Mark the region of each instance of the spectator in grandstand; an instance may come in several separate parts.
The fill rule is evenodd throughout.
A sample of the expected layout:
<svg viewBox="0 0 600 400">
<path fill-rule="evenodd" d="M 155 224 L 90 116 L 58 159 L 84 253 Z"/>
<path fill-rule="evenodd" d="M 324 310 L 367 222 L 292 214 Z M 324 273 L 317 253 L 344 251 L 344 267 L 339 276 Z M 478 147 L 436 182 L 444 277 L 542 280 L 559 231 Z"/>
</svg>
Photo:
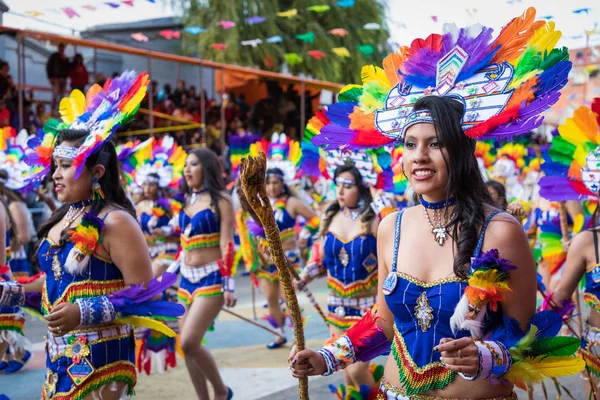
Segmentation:
<svg viewBox="0 0 600 400">
<path fill-rule="evenodd" d="M 0 61 L 0 99 L 7 99 L 11 97 L 11 86 L 10 82 L 8 78 L 9 68 L 9 64 L 1 59 Z"/>
<path fill-rule="evenodd" d="M 9 110 L 6 106 L 6 104 L 5 100 L 1 99 L 0 100 L 0 128 L 4 128 L 5 127 L 10 126 L 11 116 L 11 114 Z"/>
<path fill-rule="evenodd" d="M 62 43 L 59 43 L 57 52 L 53 53 L 49 58 L 46 67 L 47 76 L 52 87 L 52 110 L 57 110 L 58 101 L 65 95 L 66 83 L 70 67 L 70 63 L 64 52 L 66 46 Z"/>
<path fill-rule="evenodd" d="M 43 126 L 51 117 L 51 115 L 50 114 L 46 112 L 46 107 L 44 103 L 40 102 L 38 102 L 36 106 L 35 116 L 36 120 L 36 124 L 39 126 Z"/>
<path fill-rule="evenodd" d="M 81 54 L 77 53 L 74 58 L 69 71 L 69 75 L 71 87 L 72 90 L 77 89 L 85 93 L 85 88 L 89 81 L 89 74 L 84 64 L 84 60 Z"/>
</svg>

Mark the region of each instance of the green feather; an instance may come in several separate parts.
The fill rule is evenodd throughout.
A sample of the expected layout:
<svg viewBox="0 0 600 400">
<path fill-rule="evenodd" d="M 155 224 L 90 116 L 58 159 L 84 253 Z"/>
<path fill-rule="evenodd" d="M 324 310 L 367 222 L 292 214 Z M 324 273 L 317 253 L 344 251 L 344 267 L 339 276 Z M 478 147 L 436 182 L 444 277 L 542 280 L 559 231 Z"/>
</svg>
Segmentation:
<svg viewBox="0 0 600 400">
<path fill-rule="evenodd" d="M 345 102 L 349 101 L 358 103 L 360 97 L 363 93 L 363 91 L 362 87 L 360 88 L 356 87 L 344 92 L 339 94 L 338 99 L 339 102 Z"/>
<path fill-rule="evenodd" d="M 538 69 L 539 65 L 541 64 L 542 58 L 540 54 L 536 49 L 530 47 L 526 50 L 525 50 L 519 60 L 514 72 L 513 79 L 515 81 L 519 79 L 528 73 L 534 70 Z"/>
<path fill-rule="evenodd" d="M 568 47 L 563 47 L 561 48 L 556 48 L 552 49 L 548 54 L 547 50 L 543 55 L 543 59 L 541 63 L 538 68 L 538 69 L 542 70 L 546 70 L 550 68 L 560 61 L 567 60 L 569 59 Z"/>
<path fill-rule="evenodd" d="M 384 372 L 384 368 L 383 365 L 378 365 L 373 372 L 373 377 L 375 382 L 379 382 L 382 377 Z"/>
<path fill-rule="evenodd" d="M 576 146 L 567 141 L 560 136 L 555 136 L 552 142 L 552 147 L 547 151 L 552 161 L 566 165 L 570 165 L 573 159 L 573 155 L 576 149 Z"/>
<path fill-rule="evenodd" d="M 580 339 L 573 337 L 560 336 L 558 337 L 553 337 L 541 338 L 537 340 L 532 344 L 530 357 L 534 358 L 541 355 L 548 356 L 571 356 L 580 348 Z"/>
</svg>

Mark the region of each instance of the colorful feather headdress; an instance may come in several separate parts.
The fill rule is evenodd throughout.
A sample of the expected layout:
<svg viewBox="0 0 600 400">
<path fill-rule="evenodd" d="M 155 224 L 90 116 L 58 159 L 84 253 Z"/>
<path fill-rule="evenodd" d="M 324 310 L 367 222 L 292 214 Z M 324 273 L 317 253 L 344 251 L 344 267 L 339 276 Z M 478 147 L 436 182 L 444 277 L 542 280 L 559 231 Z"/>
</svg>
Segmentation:
<svg viewBox="0 0 600 400">
<path fill-rule="evenodd" d="M 548 153 L 550 159 L 542 164 L 542 169 L 545 174 L 540 181 L 540 196 L 552 201 L 582 200 L 589 196 L 598 197 L 600 192 L 600 98 L 595 98 L 590 108 L 582 106 L 575 110 L 573 116 L 559 126 L 559 136 L 554 137 Z"/>
<path fill-rule="evenodd" d="M 493 176 L 496 178 L 505 178 L 519 175 L 520 170 L 524 167 L 525 163 L 524 157 L 527 153 L 527 150 L 524 145 L 517 143 L 512 143 L 508 142 L 497 150 L 496 159 L 493 166 Z"/>
<path fill-rule="evenodd" d="M 33 183 L 31 178 L 42 170 L 41 166 L 33 168 L 25 163 L 28 134 L 26 130 L 22 130 L 18 135 L 15 135 L 15 129 L 8 127 L 0 130 L 0 170 L 5 170 L 8 176 L 6 180 L 2 182 L 5 187 L 12 190 L 22 191 L 31 187 Z"/>
<path fill-rule="evenodd" d="M 233 179 L 237 179 L 242 158 L 249 156 L 257 157 L 260 151 L 264 151 L 260 137 L 256 135 L 250 135 L 242 136 L 234 135 L 230 137 L 229 144 L 229 152 L 231 163 Z"/>
<path fill-rule="evenodd" d="M 539 126 L 543 118 L 539 115 L 557 102 L 560 95 L 559 91 L 566 83 L 571 66 L 567 48 L 554 48 L 561 35 L 555 28 L 554 23 L 535 19 L 536 9 L 530 8 L 521 16 L 513 19 L 494 40 L 491 29 L 478 24 L 460 29 L 453 24 L 445 24 L 443 35 L 433 34 L 425 39 L 415 39 L 410 46 L 404 46 L 383 60 L 383 69 L 375 66 L 364 66 L 361 72 L 362 85 L 348 85 L 341 90 L 338 103 L 331 105 L 326 113 L 331 123 L 323 127 L 320 134 L 313 139 L 314 144 L 328 148 L 338 148 L 344 146 L 351 148 L 378 147 L 402 140 L 405 129 L 414 123 L 425 122 L 431 123 L 435 117 L 425 110 L 413 113 L 413 106 L 419 98 L 429 95 L 452 97 L 464 105 L 462 125 L 466 135 L 474 139 L 507 138 L 527 132 Z"/>
<path fill-rule="evenodd" d="M 43 131 L 35 138 L 29 141 L 28 146 L 36 151 L 28 155 L 26 162 L 30 165 L 43 167 L 41 171 L 35 175 L 34 179 L 40 180 L 49 172 L 53 155 L 74 159 L 73 164 L 76 168 L 76 178 L 79 176 L 88 157 L 99 149 L 121 125 L 130 121 L 137 111 L 141 102 L 145 96 L 149 80 L 148 75 L 144 72 L 138 75 L 133 71 L 127 71 L 113 79 L 108 79 L 103 87 L 96 84 L 89 88 L 85 96 L 80 90 L 73 90 L 70 96 L 62 99 L 59 110 L 62 122 L 52 118 L 44 126 Z M 78 148 L 55 146 L 60 130 L 69 129 L 88 130 L 89 134 Z"/>
<path fill-rule="evenodd" d="M 187 154 L 184 149 L 175 142 L 173 138 L 168 136 L 159 139 L 151 138 L 143 142 L 129 151 L 129 146 L 123 148 L 119 155 L 122 158 L 123 153 L 129 153 L 128 157 L 121 159 L 123 172 L 128 184 L 135 184 L 140 186 L 153 179 L 150 174 L 157 174 L 159 179 L 152 182 L 157 184 L 162 188 L 170 187 L 176 189 L 178 188 L 183 172 L 185 161 Z"/>
<path fill-rule="evenodd" d="M 302 155 L 301 147 L 299 142 L 290 139 L 283 133 L 273 133 L 271 140 L 267 147 L 267 155 L 268 159 L 267 164 L 267 169 L 278 168 L 284 173 L 284 181 L 289 182 L 293 181 L 296 177 L 296 173 L 301 161 Z"/>
<path fill-rule="evenodd" d="M 305 134 L 301 145 L 302 149 L 302 162 L 301 166 L 303 175 L 309 175 L 315 178 L 323 177 L 327 179 L 333 179 L 336 168 L 349 162 L 359 170 L 364 183 L 386 191 L 392 191 L 394 187 L 392 164 L 391 149 L 374 149 L 350 151 L 342 149 L 326 150 L 320 149 L 310 141 L 314 136 L 318 134 L 321 128 L 330 122 L 322 109 L 316 113 L 308 122 L 305 130 Z"/>
</svg>

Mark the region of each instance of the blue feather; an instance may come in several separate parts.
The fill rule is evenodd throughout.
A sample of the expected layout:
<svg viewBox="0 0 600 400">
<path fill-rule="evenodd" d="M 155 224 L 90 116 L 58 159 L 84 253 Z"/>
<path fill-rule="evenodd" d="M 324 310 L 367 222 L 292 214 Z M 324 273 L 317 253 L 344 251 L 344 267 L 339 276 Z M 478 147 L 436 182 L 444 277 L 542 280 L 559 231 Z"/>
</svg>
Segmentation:
<svg viewBox="0 0 600 400">
<path fill-rule="evenodd" d="M 561 328 L 563 322 L 561 316 L 557 313 L 551 310 L 547 310 L 536 313 L 532 318 L 530 322 L 531 325 L 535 325 L 538 329 L 538 332 L 536 334 L 536 338 L 552 337 L 556 336 L 559 332 Z"/>
<path fill-rule="evenodd" d="M 354 109 L 358 104 L 354 102 L 341 102 L 330 105 L 326 111 L 326 115 L 330 120 L 331 122 L 336 124 L 345 128 L 349 128 L 350 124 L 350 120 L 349 116 L 354 110 Z"/>
<path fill-rule="evenodd" d="M 568 81 L 568 76 L 572 66 L 572 62 L 563 60 L 557 63 L 550 68 L 542 72 L 538 77 L 538 83 L 535 89 L 535 96 L 538 97 L 545 94 L 557 91 L 563 88 Z"/>
</svg>

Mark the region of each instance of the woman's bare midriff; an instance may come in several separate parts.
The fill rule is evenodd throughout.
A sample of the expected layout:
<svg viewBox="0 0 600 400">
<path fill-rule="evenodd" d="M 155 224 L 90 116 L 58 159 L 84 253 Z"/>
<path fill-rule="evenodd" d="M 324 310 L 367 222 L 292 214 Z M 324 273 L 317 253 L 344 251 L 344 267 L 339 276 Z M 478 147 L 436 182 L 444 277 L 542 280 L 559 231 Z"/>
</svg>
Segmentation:
<svg viewBox="0 0 600 400">
<path fill-rule="evenodd" d="M 191 250 L 185 253 L 185 262 L 186 266 L 191 267 L 201 267 L 221 259 L 221 251 L 219 246 L 212 246 L 214 247 L 200 248 Z"/>
<path fill-rule="evenodd" d="M 433 390 L 422 393 L 424 395 L 432 396 L 451 399 L 456 398 L 483 399 L 495 398 L 504 396 L 509 394 L 513 391 L 513 386 L 507 386 L 501 383 L 494 385 L 487 380 L 466 381 L 456 373 L 455 380 L 443 389 L 437 390 Z M 384 371 L 384 377 L 387 382 L 400 390 L 402 386 L 399 380 L 398 369 L 394 358 L 391 354 L 387 359 Z"/>
<path fill-rule="evenodd" d="M 588 321 L 591 326 L 596 328 L 600 328 L 600 313 L 594 309 L 592 308 L 589 315 L 588 320 Z"/>
</svg>

